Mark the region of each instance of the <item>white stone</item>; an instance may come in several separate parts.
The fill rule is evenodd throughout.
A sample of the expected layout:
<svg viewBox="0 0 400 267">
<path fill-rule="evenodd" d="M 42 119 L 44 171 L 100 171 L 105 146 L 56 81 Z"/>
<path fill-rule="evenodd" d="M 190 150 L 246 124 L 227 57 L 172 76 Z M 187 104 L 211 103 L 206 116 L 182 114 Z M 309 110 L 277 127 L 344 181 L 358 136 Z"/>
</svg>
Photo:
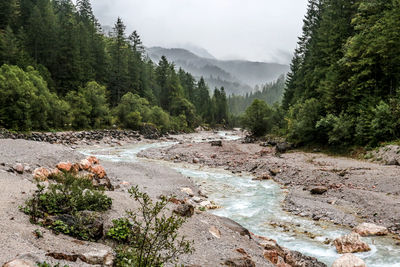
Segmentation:
<svg viewBox="0 0 400 267">
<path fill-rule="evenodd" d="M 339 258 L 333 263 L 332 267 L 366 267 L 366 266 L 365 262 L 361 259 L 350 253 L 346 254 L 343 255 L 343 256 Z"/>
</svg>

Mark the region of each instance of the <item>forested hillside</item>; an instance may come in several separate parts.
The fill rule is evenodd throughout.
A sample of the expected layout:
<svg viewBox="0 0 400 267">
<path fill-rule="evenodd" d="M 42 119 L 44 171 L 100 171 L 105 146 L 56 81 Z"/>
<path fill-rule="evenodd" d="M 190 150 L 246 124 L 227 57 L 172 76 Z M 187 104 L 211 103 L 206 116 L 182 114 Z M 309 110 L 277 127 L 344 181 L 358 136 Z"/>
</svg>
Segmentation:
<svg viewBox="0 0 400 267">
<path fill-rule="evenodd" d="M 262 100 L 271 106 L 275 105 L 279 105 L 282 99 L 285 88 L 285 75 L 281 75 L 277 81 L 265 84 L 261 89 L 256 85 L 254 92 L 247 93 L 246 95 L 232 95 L 228 97 L 228 106 L 231 113 L 235 115 L 239 115 L 243 113 L 252 103 L 255 99 Z"/>
<path fill-rule="evenodd" d="M 165 131 L 175 130 L 190 130 L 202 123 L 225 123 L 227 119 L 226 97 L 223 89 L 215 90 L 215 94 L 212 98 L 203 79 L 197 83 L 192 75 L 182 70 L 178 70 L 163 56 L 157 64 L 145 57 L 144 47 L 137 32 L 127 34 L 123 20 L 118 18 L 109 36 L 104 35 L 99 23 L 93 14 L 89 0 L 78 0 L 75 6 L 71 0 L 1 0 L 0 7 L 0 127 L 19 130 L 80 129 L 107 127 L 115 125 L 125 128 L 138 129 L 146 125 L 153 126 Z"/>
<path fill-rule="evenodd" d="M 280 64 L 260 62 L 254 62 L 242 60 L 220 60 L 213 58 L 199 56 L 185 49 L 172 48 L 168 49 L 160 47 L 152 47 L 145 50 L 154 61 L 157 61 L 164 55 L 178 66 L 198 77 L 203 77 L 210 86 L 210 88 L 219 87 L 224 87 L 228 95 L 234 94 L 239 95 L 244 95 L 250 92 L 254 86 L 272 82 L 277 79 L 280 75 L 287 73 L 289 70 L 289 66 Z"/>
<path fill-rule="evenodd" d="M 400 1 L 396 0 L 310 0 L 307 14 L 304 21 L 303 33 L 299 40 L 291 66 L 291 71 L 288 77 L 286 90 L 283 101 L 283 108 L 287 111 L 288 135 L 292 140 L 301 143 L 316 142 L 334 145 L 366 144 L 374 145 L 381 141 L 387 141 L 399 138 L 400 132 Z"/>
</svg>

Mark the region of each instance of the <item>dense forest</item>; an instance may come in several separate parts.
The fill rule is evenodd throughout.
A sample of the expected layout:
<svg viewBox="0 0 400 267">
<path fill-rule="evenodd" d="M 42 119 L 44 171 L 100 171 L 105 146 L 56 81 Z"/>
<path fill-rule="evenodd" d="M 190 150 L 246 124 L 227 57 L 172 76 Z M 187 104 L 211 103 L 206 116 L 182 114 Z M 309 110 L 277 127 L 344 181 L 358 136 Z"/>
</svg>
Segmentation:
<svg viewBox="0 0 400 267">
<path fill-rule="evenodd" d="M 297 144 L 307 144 L 311 143 L 335 146 L 375 146 L 382 142 L 395 140 L 400 137 L 400 2 L 396 0 L 309 0 L 307 13 L 304 19 L 303 33 L 299 40 L 291 65 L 291 70 L 287 77 L 285 91 L 281 105 L 273 110 L 267 109 L 258 102 L 253 103 L 246 111 L 243 122 L 251 130 L 258 125 L 251 119 L 259 115 L 256 107 L 267 110 L 262 118 L 265 122 L 275 123 L 274 127 L 263 127 L 260 134 L 271 133 L 284 135 Z M 281 124 L 277 129 L 276 123 Z"/>
<path fill-rule="evenodd" d="M 78 0 L 76 5 L 69 0 L 1 0 L 0 8 L 0 127 L 21 131 L 59 129 L 84 129 L 116 126 L 133 129 L 139 129 L 148 124 L 164 131 L 190 130 L 203 123 L 212 124 L 225 124 L 228 120 L 226 95 L 223 88 L 215 90 L 212 98 L 206 83 L 201 79 L 197 82 L 191 74 L 177 68 L 164 57 L 156 64 L 146 57 L 144 47 L 136 30 L 128 35 L 123 21 L 118 18 L 111 33 L 107 37 L 103 34 L 99 23 L 93 14 L 89 0 Z"/>
<path fill-rule="evenodd" d="M 278 104 L 282 101 L 283 94 L 285 89 L 285 75 L 281 75 L 277 81 L 265 84 L 261 90 L 259 86 L 256 86 L 253 92 L 248 93 L 244 95 L 230 95 L 228 98 L 228 105 L 230 113 L 234 115 L 240 115 L 244 113 L 246 109 L 250 106 L 255 99 L 262 100 L 271 106 Z"/>
<path fill-rule="evenodd" d="M 318 142 L 334 145 L 375 145 L 381 141 L 389 141 L 400 137 L 400 1 L 396 0 L 310 0 L 307 14 L 304 20 L 303 34 L 299 39 L 298 46 L 291 64 L 291 68 L 282 105 L 287 112 L 287 126 L 288 136 L 293 140 L 300 143 Z"/>
</svg>

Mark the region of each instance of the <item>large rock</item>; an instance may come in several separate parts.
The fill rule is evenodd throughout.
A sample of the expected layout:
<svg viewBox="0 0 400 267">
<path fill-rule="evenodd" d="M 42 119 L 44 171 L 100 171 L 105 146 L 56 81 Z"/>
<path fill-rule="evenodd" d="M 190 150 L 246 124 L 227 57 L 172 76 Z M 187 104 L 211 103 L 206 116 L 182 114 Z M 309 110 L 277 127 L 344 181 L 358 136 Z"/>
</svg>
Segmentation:
<svg viewBox="0 0 400 267">
<path fill-rule="evenodd" d="M 83 261 L 89 264 L 107 266 L 113 266 L 114 257 L 113 253 L 107 250 L 93 250 L 95 251 L 91 251 L 83 253 L 78 257 Z"/>
<path fill-rule="evenodd" d="M 173 212 L 181 216 L 186 217 L 191 217 L 194 213 L 194 206 L 190 204 L 179 204 L 173 211 Z"/>
<path fill-rule="evenodd" d="M 365 262 L 361 259 L 350 253 L 348 253 L 339 258 L 333 263 L 332 267 L 366 267 L 366 266 Z"/>
<path fill-rule="evenodd" d="M 220 237 L 221 239 L 221 234 L 220 230 L 215 227 L 216 226 L 212 226 L 209 228 L 209 232 L 215 237 L 219 239 Z"/>
<path fill-rule="evenodd" d="M 220 220 L 222 224 L 233 231 L 237 232 L 242 236 L 248 236 L 251 240 L 251 236 L 249 231 L 241 225 L 238 223 L 228 218 L 224 217 L 219 217 Z"/>
<path fill-rule="evenodd" d="M 314 194 L 319 195 L 323 194 L 328 191 L 328 188 L 324 186 L 318 186 L 314 187 L 310 190 L 311 194 Z"/>
<path fill-rule="evenodd" d="M 106 177 L 106 172 L 103 166 L 99 165 L 94 165 L 96 166 L 91 166 L 90 168 L 90 172 L 94 174 L 94 175 L 100 179 L 102 179 Z"/>
<path fill-rule="evenodd" d="M 211 146 L 217 146 L 222 147 L 222 141 L 218 140 L 220 141 L 211 141 L 210 144 L 211 142 Z"/>
<path fill-rule="evenodd" d="M 40 167 L 41 168 L 36 168 L 33 172 L 33 176 L 35 180 L 40 181 L 47 181 L 49 176 L 51 175 L 51 171 L 46 168 Z"/>
<path fill-rule="evenodd" d="M 356 233 L 353 232 L 349 234 L 338 238 L 334 240 L 334 244 L 336 248 L 338 253 L 342 254 L 347 253 L 364 252 L 369 251 L 371 250 L 368 244 L 362 241 L 360 235 Z"/>
<path fill-rule="evenodd" d="M 34 267 L 37 265 L 31 261 L 23 259 L 16 259 L 11 261 L 10 261 L 4 264 L 3 267 Z"/>
<path fill-rule="evenodd" d="M 61 162 L 57 164 L 56 167 L 58 169 L 61 171 L 68 172 L 70 172 L 72 168 L 72 163 L 68 162 Z"/>
<path fill-rule="evenodd" d="M 15 171 L 19 174 L 23 174 L 24 170 L 24 165 L 20 163 L 18 163 L 13 166 L 13 170 Z"/>
<path fill-rule="evenodd" d="M 229 259 L 224 262 L 224 265 L 231 267 L 256 267 L 254 261 L 247 257 L 245 257 L 241 258 Z"/>
<path fill-rule="evenodd" d="M 388 230 L 386 227 L 380 226 L 370 223 L 362 223 L 353 229 L 353 231 L 357 233 L 361 236 L 381 236 L 386 235 L 388 234 Z"/>
</svg>

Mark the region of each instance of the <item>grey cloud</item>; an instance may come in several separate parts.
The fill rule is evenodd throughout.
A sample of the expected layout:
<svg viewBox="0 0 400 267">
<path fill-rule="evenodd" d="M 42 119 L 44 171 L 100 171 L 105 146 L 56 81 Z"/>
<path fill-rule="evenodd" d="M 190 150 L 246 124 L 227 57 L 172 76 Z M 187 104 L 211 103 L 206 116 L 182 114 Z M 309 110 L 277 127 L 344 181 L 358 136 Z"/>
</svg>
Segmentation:
<svg viewBox="0 0 400 267">
<path fill-rule="evenodd" d="M 297 37 L 301 32 L 302 20 L 306 11 L 307 0 L 112 0 L 93 0 L 92 3 L 95 14 L 103 25 L 113 25 L 117 17 L 121 17 L 127 26 L 128 31 L 137 30 L 146 46 L 162 46 L 166 47 L 181 46 L 189 44 L 206 49 L 217 58 L 226 59 L 244 59 L 256 61 L 264 61 L 284 63 L 288 63 L 297 41 Z"/>
</svg>

